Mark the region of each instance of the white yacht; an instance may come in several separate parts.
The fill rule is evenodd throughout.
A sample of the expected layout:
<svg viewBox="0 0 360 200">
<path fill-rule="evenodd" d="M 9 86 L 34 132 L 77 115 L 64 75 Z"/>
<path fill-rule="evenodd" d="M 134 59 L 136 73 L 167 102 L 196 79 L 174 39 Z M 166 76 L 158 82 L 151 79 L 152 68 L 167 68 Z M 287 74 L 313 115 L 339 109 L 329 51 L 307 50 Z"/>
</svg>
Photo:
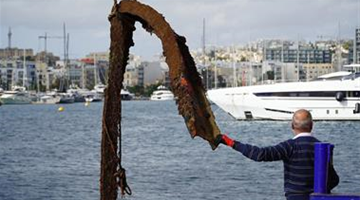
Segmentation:
<svg viewBox="0 0 360 200">
<path fill-rule="evenodd" d="M 314 120 L 360 120 L 360 115 L 359 111 L 360 105 L 360 73 L 338 73 L 333 76 L 330 75 L 321 77 L 317 80 L 309 82 L 299 82 L 283 83 L 268 85 L 250 86 L 209 90 L 208 95 L 211 101 L 237 120 L 291 120 L 293 113 L 299 109 L 308 109 L 312 114 Z M 334 81 L 334 76 L 341 76 L 342 77 Z"/>
<path fill-rule="evenodd" d="M 72 94 L 66 93 L 58 93 L 58 95 L 60 98 L 59 102 L 57 103 L 62 104 L 74 103 L 75 102 L 75 98 Z"/>
<path fill-rule="evenodd" d="M 46 93 L 42 95 L 40 95 L 39 99 L 38 97 L 38 101 L 34 104 L 56 104 L 60 102 L 61 98 L 61 96 L 60 96 L 55 92 L 49 92 L 47 93 Z"/>
<path fill-rule="evenodd" d="M 123 89 L 122 88 L 121 92 L 120 96 L 121 94 L 121 99 L 124 100 L 132 100 L 134 98 L 134 94 L 131 93 L 127 90 Z"/>
<path fill-rule="evenodd" d="M 150 98 L 150 100 L 159 101 L 170 100 L 174 100 L 174 96 L 172 92 L 164 87 L 165 86 L 159 86 L 152 94 Z"/>
<path fill-rule="evenodd" d="M 106 85 L 102 84 L 96 84 L 94 87 L 94 91 L 102 95 L 104 94 L 104 91 L 106 87 Z"/>
<path fill-rule="evenodd" d="M 26 91 L 25 87 L 15 86 L 14 86 L 11 91 L 3 91 L 3 93 L 0 98 L 0 100 L 2 103 L 3 104 L 30 104 L 32 101 L 30 94 Z"/>
</svg>

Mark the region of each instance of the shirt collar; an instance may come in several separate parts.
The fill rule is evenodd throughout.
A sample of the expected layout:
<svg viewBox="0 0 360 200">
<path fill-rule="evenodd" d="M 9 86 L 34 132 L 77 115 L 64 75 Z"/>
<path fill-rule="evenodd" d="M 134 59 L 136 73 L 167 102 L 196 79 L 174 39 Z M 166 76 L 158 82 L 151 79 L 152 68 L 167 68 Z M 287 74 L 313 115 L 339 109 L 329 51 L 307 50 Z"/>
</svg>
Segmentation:
<svg viewBox="0 0 360 200">
<path fill-rule="evenodd" d="M 293 139 L 295 139 L 301 137 L 312 137 L 312 133 L 304 132 L 302 133 L 300 133 L 294 136 Z"/>
</svg>

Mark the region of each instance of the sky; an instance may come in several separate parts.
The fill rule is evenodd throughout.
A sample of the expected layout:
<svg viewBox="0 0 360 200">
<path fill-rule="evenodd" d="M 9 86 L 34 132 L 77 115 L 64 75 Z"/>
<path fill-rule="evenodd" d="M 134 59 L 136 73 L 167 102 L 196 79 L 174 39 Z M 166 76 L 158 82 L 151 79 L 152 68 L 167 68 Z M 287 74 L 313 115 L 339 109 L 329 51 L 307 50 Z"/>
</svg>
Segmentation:
<svg viewBox="0 0 360 200">
<path fill-rule="evenodd" d="M 232 45 L 236 46 L 260 39 L 269 39 L 300 40 L 314 41 L 320 37 L 336 39 L 337 37 L 351 39 L 355 37 L 355 28 L 359 25 L 360 0 L 137 0 L 151 6 L 165 17 L 177 34 L 187 37 L 187 45 L 192 49 L 198 49 L 202 47 L 203 24 L 203 18 L 206 22 L 206 45 L 228 46 Z M 110 43 L 110 24 L 107 18 L 113 4 L 114 0 L 0 0 L 0 48 L 8 48 L 8 33 L 11 26 L 12 38 L 11 46 L 21 48 L 32 48 L 35 52 L 44 51 L 44 40 L 38 38 L 46 33 L 50 36 L 63 36 L 63 23 L 67 24 L 66 29 L 70 36 L 69 45 L 69 58 L 81 58 L 92 52 L 108 51 Z M 131 53 L 138 55 L 147 60 L 155 59 L 155 55 L 160 55 L 162 51 L 159 39 L 143 30 L 139 24 L 134 34 L 135 46 L 130 49 Z M 47 50 L 63 58 L 63 40 L 51 37 L 47 42 Z"/>
</svg>

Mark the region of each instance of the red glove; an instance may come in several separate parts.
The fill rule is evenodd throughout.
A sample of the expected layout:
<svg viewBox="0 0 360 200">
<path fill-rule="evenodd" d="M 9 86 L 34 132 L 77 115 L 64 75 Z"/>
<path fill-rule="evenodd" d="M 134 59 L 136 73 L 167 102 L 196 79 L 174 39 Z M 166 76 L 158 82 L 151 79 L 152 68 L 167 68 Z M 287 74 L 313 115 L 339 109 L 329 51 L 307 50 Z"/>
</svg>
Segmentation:
<svg viewBox="0 0 360 200">
<path fill-rule="evenodd" d="M 233 147 L 235 143 L 236 142 L 225 134 L 221 134 L 217 136 L 216 141 L 217 144 L 221 143 L 231 147 Z"/>
<path fill-rule="evenodd" d="M 223 136 L 222 134 L 222 139 L 223 143 L 227 145 L 228 146 L 233 147 L 235 143 L 234 140 L 229 137 L 225 134 Z"/>
</svg>

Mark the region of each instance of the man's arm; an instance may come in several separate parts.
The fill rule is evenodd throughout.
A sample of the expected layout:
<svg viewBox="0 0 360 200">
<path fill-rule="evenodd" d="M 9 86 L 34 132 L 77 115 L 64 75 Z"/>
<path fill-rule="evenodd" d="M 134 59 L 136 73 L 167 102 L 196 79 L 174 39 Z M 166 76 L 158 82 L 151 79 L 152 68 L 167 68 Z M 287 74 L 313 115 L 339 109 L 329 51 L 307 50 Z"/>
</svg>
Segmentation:
<svg viewBox="0 0 360 200">
<path fill-rule="evenodd" d="M 292 147 L 289 141 L 285 141 L 274 146 L 265 147 L 263 148 L 255 146 L 248 144 L 244 144 L 240 142 L 236 141 L 233 147 L 235 150 L 240 152 L 245 156 L 255 161 L 273 161 L 284 160 L 288 160 L 291 155 L 292 151 Z"/>
<path fill-rule="evenodd" d="M 292 140 L 288 140 L 278 144 L 278 145 L 261 148 L 261 147 L 254 146 L 249 144 L 245 144 L 238 141 L 236 141 L 230 138 L 226 135 L 221 135 L 221 139 L 219 136 L 219 142 L 227 145 L 240 152 L 245 156 L 255 161 L 268 161 L 287 160 L 291 156 L 292 150 Z"/>
</svg>

